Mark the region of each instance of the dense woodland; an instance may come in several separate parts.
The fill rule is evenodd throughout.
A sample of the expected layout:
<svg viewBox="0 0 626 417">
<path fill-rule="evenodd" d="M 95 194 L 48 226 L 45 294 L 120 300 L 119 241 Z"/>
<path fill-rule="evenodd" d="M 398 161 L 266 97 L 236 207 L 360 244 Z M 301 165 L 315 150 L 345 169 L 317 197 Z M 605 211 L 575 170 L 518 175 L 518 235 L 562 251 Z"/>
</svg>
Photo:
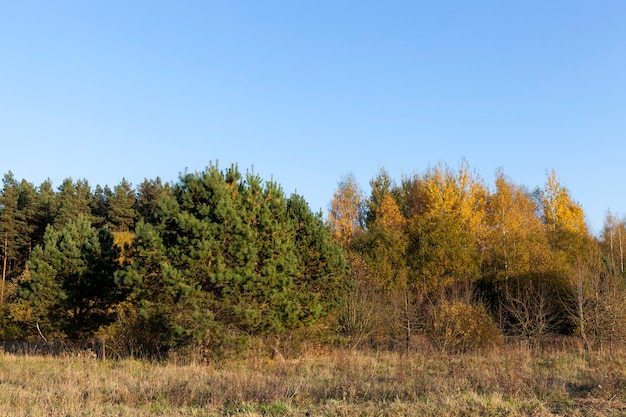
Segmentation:
<svg viewBox="0 0 626 417">
<path fill-rule="evenodd" d="M 255 344 L 278 352 L 296 344 L 329 345 L 410 351 L 423 346 L 451 352 L 493 348 L 515 339 L 542 343 L 562 337 L 577 340 L 588 349 L 626 342 L 626 298 L 624 252 L 626 233 L 624 221 L 608 213 L 601 236 L 592 236 L 586 227 L 583 211 L 552 171 L 544 185 L 531 190 L 514 183 L 499 171 L 491 188 L 464 162 L 454 169 L 441 164 L 395 182 L 384 169 L 371 178 L 369 195 L 364 193 L 351 175 L 343 178 L 332 198 L 327 219 L 311 210 L 301 195 L 286 196 L 279 185 L 251 173 L 242 174 L 235 165 L 223 170 L 212 164 L 204 172 L 182 173 L 175 184 L 148 178 L 135 188 L 124 179 L 113 188 L 91 187 L 88 181 L 67 179 L 55 189 L 49 180 L 38 186 L 5 173 L 0 200 L 0 250 L 2 261 L 0 340 L 55 344 L 105 343 L 120 355 L 194 351 L 208 356 L 237 353 Z"/>
</svg>

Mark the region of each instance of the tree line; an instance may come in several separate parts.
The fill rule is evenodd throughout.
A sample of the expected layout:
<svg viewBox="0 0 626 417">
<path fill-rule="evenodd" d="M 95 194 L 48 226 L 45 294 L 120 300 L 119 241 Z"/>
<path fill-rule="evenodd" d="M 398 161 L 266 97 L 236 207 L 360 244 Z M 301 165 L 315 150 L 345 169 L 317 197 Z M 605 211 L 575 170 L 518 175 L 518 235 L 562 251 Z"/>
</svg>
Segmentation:
<svg viewBox="0 0 626 417">
<path fill-rule="evenodd" d="M 501 169 L 496 174 L 494 187 L 490 188 L 464 161 L 455 169 L 441 164 L 402 179 L 398 185 L 383 168 L 370 182 L 370 192 L 367 198 L 352 175 L 344 177 L 332 199 L 328 222 L 335 238 L 343 247 L 351 266 L 351 280 L 354 290 L 344 306 L 343 331 L 353 346 L 373 343 L 409 349 L 425 341 L 442 350 L 457 351 L 495 346 L 506 340 L 528 340 L 540 343 L 556 336 L 577 337 L 587 348 L 626 341 L 626 296 L 624 263 L 625 221 L 608 212 L 601 236 L 592 236 L 587 227 L 582 209 L 552 170 L 543 186 L 531 189 L 515 184 Z"/>
<path fill-rule="evenodd" d="M 67 179 L 55 190 L 49 180 L 38 186 L 5 173 L 0 199 L 0 251 L 2 259 L 0 338 L 5 341 L 16 340 L 82 343 L 101 339 L 122 353 L 144 352 L 154 354 L 190 349 L 208 354 L 237 351 L 258 340 L 270 341 L 277 350 L 282 341 L 295 339 L 354 347 L 369 346 L 411 350 L 425 344 L 444 351 L 460 351 L 494 347 L 512 338 L 542 342 L 553 336 L 573 336 L 589 347 L 626 341 L 626 295 L 624 263 L 625 221 L 608 212 L 601 236 L 592 236 L 585 225 L 584 212 L 552 171 L 543 186 L 531 190 L 516 184 L 500 170 L 491 189 L 464 161 L 454 170 L 443 163 L 395 182 L 383 168 L 371 181 L 367 197 L 351 174 L 342 179 L 331 200 L 327 218 L 312 212 L 302 195 L 286 195 L 278 184 L 232 166 L 224 170 L 211 163 L 204 171 L 180 174 L 177 182 L 163 183 L 160 178 L 145 180 L 135 188 L 125 179 L 113 188 L 91 187 L 87 181 Z"/>
<path fill-rule="evenodd" d="M 97 187 L 92 191 L 87 181 L 65 180 L 55 193 L 48 180 L 36 188 L 26 181 L 17 182 L 10 173 L 5 175 L 1 201 L 2 213 L 0 234 L 3 238 L 2 311 L 1 338 L 54 341 L 82 341 L 108 339 L 127 352 L 160 353 L 191 346 L 207 352 L 236 347 L 253 336 L 276 336 L 306 328 L 322 327 L 333 316 L 349 290 L 346 279 L 347 264 L 340 246 L 334 242 L 320 214 L 312 213 L 303 197 L 296 194 L 287 197 L 279 185 L 251 173 L 242 174 L 235 165 L 223 171 L 211 164 L 204 172 L 182 173 L 177 183 L 165 184 L 159 179 L 143 181 L 135 191 L 125 179 L 113 189 Z"/>
</svg>

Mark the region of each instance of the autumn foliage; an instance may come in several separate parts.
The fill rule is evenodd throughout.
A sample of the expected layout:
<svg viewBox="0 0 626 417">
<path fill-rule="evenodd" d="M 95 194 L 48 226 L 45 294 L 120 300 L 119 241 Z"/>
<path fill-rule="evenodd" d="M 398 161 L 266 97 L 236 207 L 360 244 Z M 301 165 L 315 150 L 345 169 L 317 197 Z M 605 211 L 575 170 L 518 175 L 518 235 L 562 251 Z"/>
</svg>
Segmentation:
<svg viewBox="0 0 626 417">
<path fill-rule="evenodd" d="M 550 338 L 567 335 L 580 337 L 590 346 L 624 339 L 614 330 L 626 326 L 626 313 L 614 308 L 626 294 L 624 286 L 624 222 L 610 216 L 602 237 L 594 237 L 588 232 L 582 208 L 559 181 L 554 171 L 549 173 L 543 186 L 530 189 L 516 184 L 500 169 L 496 174 L 494 187 L 490 188 L 464 161 L 455 170 L 442 163 L 420 173 L 404 177 L 398 186 L 383 168 L 370 182 L 370 197 L 358 196 L 351 201 L 363 201 L 362 229 L 342 236 L 355 269 L 362 272 L 354 279 L 356 288 L 350 305 L 360 302 L 363 310 L 376 309 L 380 314 L 376 321 L 367 315 L 363 316 L 370 326 L 375 322 L 379 327 L 368 332 L 371 342 L 410 349 L 424 343 L 423 335 L 439 350 L 458 351 L 490 348 L 501 344 L 504 339 L 525 339 L 539 343 Z M 336 218 L 342 218 L 342 213 L 336 213 L 328 219 L 331 228 L 337 228 Z M 351 336 L 362 345 L 363 334 L 356 331 Z M 346 185 L 342 182 L 334 198 L 344 194 Z M 350 190 L 358 190 L 351 176 Z M 350 329 L 363 328 L 352 322 Z M 333 200 L 332 207 L 342 207 Z M 353 205 L 350 213 L 358 212 Z"/>
</svg>

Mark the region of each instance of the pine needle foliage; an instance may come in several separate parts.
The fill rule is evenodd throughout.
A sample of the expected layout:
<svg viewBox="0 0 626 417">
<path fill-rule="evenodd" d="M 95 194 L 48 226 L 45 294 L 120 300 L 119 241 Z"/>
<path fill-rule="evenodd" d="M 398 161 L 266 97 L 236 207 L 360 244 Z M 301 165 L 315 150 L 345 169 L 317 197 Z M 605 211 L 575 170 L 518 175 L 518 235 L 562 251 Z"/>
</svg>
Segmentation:
<svg viewBox="0 0 626 417">
<path fill-rule="evenodd" d="M 313 215 L 304 200 L 296 195 L 286 198 L 280 186 L 251 173 L 243 175 L 235 165 L 224 171 L 212 164 L 204 172 L 185 173 L 172 188 L 172 192 L 162 196 L 149 220 L 140 221 L 136 229 L 136 238 L 128 252 L 126 265 L 117 275 L 117 282 L 127 293 L 127 305 L 136 311 L 128 317 L 137 317 L 134 326 L 144 330 L 151 324 L 154 334 L 146 340 L 159 340 L 165 348 L 195 343 L 213 349 L 222 342 L 226 332 L 248 335 L 276 335 L 315 323 L 334 312 L 346 289 L 343 279 L 347 267 L 340 247 L 331 241 L 330 231 L 323 223 L 320 216 Z"/>
</svg>

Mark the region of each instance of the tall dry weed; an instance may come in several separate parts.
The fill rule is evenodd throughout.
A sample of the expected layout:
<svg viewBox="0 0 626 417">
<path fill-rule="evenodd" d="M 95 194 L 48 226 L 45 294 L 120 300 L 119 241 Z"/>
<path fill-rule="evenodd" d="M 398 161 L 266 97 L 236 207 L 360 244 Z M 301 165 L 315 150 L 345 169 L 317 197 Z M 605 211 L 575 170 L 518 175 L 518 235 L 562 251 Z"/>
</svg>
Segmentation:
<svg viewBox="0 0 626 417">
<path fill-rule="evenodd" d="M 626 359 L 623 350 L 588 352 L 557 350 L 539 352 L 522 345 L 484 354 L 444 354 L 432 355 L 350 350 L 336 350 L 328 353 L 281 360 L 259 357 L 225 361 L 213 364 L 178 364 L 137 360 L 104 361 L 90 356 L 60 357 L 0 354 L 0 415 L 23 416 L 141 416 L 155 415 L 182 416 L 228 416 L 321 415 L 434 416 L 445 415 L 470 416 L 619 415 L 626 410 Z"/>
</svg>

